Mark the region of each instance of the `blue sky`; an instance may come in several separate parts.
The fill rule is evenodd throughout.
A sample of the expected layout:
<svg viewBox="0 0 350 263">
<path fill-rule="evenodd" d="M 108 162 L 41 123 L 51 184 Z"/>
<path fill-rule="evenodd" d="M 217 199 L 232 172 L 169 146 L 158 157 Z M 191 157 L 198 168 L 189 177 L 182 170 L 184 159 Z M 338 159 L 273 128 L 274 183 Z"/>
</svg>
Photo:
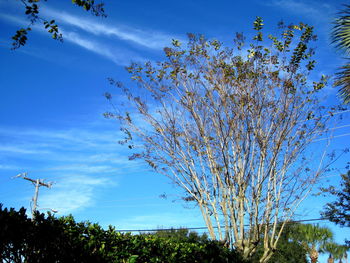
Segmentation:
<svg viewBox="0 0 350 263">
<path fill-rule="evenodd" d="M 27 172 L 30 178 L 42 178 L 55 183 L 51 189 L 41 188 L 39 195 L 39 208 L 52 208 L 58 210 L 60 215 L 72 214 L 79 220 L 88 220 L 106 225 L 111 224 L 120 229 L 139 229 L 160 227 L 203 226 L 199 211 L 185 206 L 179 199 L 179 192 L 164 176 L 153 174 L 145 164 L 128 160 L 129 150 L 116 142 L 122 138 L 117 123 L 103 118 L 102 113 L 109 110 L 109 106 L 103 95 L 106 91 L 116 93 L 106 79 L 111 77 L 128 83 L 129 77 L 124 67 L 132 61 L 144 62 L 148 60 L 155 61 L 163 59 L 162 48 L 170 44 L 172 39 L 184 41 L 188 32 L 205 34 L 208 38 L 217 38 L 229 46 L 236 32 L 252 33 L 252 22 L 257 15 L 263 17 L 267 33 L 274 33 L 276 23 L 282 19 L 288 23 L 302 21 L 315 26 L 319 39 L 317 43 L 317 70 L 315 75 L 332 74 L 342 62 L 341 55 L 330 44 L 329 34 L 333 17 L 341 7 L 342 1 L 291 0 L 201 1 L 104 1 L 108 18 L 97 18 L 72 5 L 69 1 L 47 1 L 40 12 L 44 17 L 55 18 L 64 35 L 64 43 L 55 41 L 39 27 L 34 27 L 26 46 L 14 51 L 10 50 L 12 36 L 19 27 L 27 24 L 19 1 L 0 0 L 0 91 L 0 202 L 9 207 L 29 207 L 34 188 L 28 181 L 10 178 L 21 172 Z M 310 197 L 299 211 L 301 218 L 318 218 L 325 199 Z M 334 139 L 329 149 L 336 149 L 350 145 L 349 127 L 336 129 L 335 135 L 346 135 Z M 330 87 L 326 91 L 328 103 L 337 103 L 336 90 Z M 350 234 L 349 230 L 336 228 L 325 222 L 336 230 L 339 243 Z M 341 169 L 345 166 L 348 157 L 339 160 L 335 165 Z M 348 125 L 350 114 L 345 114 L 341 126 Z M 338 178 L 336 173 L 327 180 L 337 183 Z M 158 198 L 163 193 L 168 195 L 167 199 Z"/>
</svg>

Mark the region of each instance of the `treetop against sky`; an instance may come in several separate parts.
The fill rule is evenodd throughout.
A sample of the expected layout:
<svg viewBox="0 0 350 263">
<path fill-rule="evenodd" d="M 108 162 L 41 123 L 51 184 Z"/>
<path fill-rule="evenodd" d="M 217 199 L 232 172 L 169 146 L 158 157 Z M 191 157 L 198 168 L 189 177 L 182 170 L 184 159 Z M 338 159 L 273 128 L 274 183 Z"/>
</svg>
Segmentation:
<svg viewBox="0 0 350 263">
<path fill-rule="evenodd" d="M 140 161 L 129 161 L 128 157 L 132 151 L 118 144 L 122 136 L 117 123 L 103 118 L 102 114 L 111 109 L 103 94 L 107 91 L 115 95 L 116 91 L 107 81 L 108 76 L 128 84 L 130 76 L 124 68 L 132 62 L 164 61 L 163 47 L 170 46 L 173 38 L 186 43 L 187 33 L 202 33 L 210 39 L 216 38 L 227 46 L 232 45 L 235 32 L 243 32 L 249 40 L 253 36 L 252 23 L 258 15 L 264 19 L 264 33 L 276 34 L 276 25 L 282 18 L 287 24 L 303 22 L 314 26 L 317 35 L 315 72 L 310 76 L 316 81 L 323 74 L 331 76 L 342 63 L 342 56 L 330 43 L 330 34 L 333 19 L 342 6 L 343 1 L 290 1 L 284 0 L 252 1 L 180 1 L 166 4 L 162 1 L 104 1 L 107 18 L 95 17 L 67 1 L 47 1 L 41 5 L 41 14 L 48 19 L 54 17 L 63 35 L 63 43 L 53 40 L 41 27 L 33 26 L 26 45 L 15 51 L 10 50 L 13 36 L 18 28 L 28 26 L 20 1 L 0 0 L 1 59 L 0 84 L 1 89 L 0 118 L 0 197 L 5 206 L 28 207 L 35 188 L 24 180 L 10 178 L 18 173 L 27 172 L 29 177 L 40 178 L 55 182 L 51 189 L 39 189 L 39 207 L 57 209 L 60 215 L 72 213 L 79 219 L 97 221 L 105 225 L 112 224 L 119 228 L 153 228 L 159 226 L 193 226 L 204 225 L 197 209 L 184 209 L 177 189 L 165 178 L 150 171 L 149 167 Z M 343 120 L 334 124 L 333 139 L 328 147 L 329 151 L 349 146 L 349 113 L 344 113 Z M 328 199 L 310 197 L 297 213 L 306 218 L 318 218 L 320 209 Z M 329 85 L 323 93 L 328 105 L 339 103 L 336 90 Z M 324 180 L 324 184 L 339 182 L 340 172 L 336 171 Z M 333 166 L 342 172 L 349 157 L 339 159 Z M 339 241 L 350 235 L 349 230 L 343 229 L 335 234 Z M 315 152 L 326 144 L 325 140 L 315 144 Z M 126 102 L 122 96 L 117 96 L 118 102 Z M 165 199 L 157 198 L 164 193 L 169 197 Z"/>
</svg>

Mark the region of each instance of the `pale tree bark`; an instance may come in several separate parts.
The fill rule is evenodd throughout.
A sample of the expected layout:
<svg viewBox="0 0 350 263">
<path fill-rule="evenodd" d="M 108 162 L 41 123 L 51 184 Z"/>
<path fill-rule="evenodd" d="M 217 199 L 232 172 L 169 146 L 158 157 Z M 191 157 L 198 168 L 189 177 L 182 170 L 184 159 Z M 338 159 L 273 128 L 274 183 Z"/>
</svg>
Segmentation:
<svg viewBox="0 0 350 263">
<path fill-rule="evenodd" d="M 306 47 L 313 38 L 312 28 L 302 24 L 292 27 L 281 27 L 284 34 L 281 40 L 271 37 L 271 47 L 261 46 L 261 21 L 257 20 L 254 25 L 257 32 L 256 43 L 243 55 L 243 37 L 238 35 L 236 41 L 237 49 L 225 48 L 216 40 L 211 41 L 191 35 L 187 49 L 181 49 L 180 44 L 174 40 L 174 47 L 165 49 L 168 60 L 155 66 L 148 62 L 144 67 L 134 63 L 128 69 L 137 84 L 137 88 L 126 88 L 121 84 L 113 81 L 124 93 L 131 103 L 123 114 L 107 113 L 108 117 L 118 117 L 127 136 L 123 143 L 130 143 L 135 135 L 137 144 L 142 144 L 144 150 L 131 158 L 144 158 L 152 168 L 168 177 L 185 191 L 184 201 L 194 201 L 199 207 L 211 238 L 220 240 L 240 251 L 244 258 L 249 258 L 255 253 L 259 243 L 263 243 L 264 251 L 259 262 L 267 262 L 275 249 L 286 222 L 290 220 L 298 206 L 324 171 L 324 164 L 310 169 L 303 154 L 309 145 L 326 131 L 328 118 L 321 117 L 327 110 L 322 108 L 318 101 L 319 92 L 325 84 L 325 79 L 311 84 L 307 81 L 308 71 L 312 70 L 311 50 Z M 299 33 L 295 49 L 290 48 L 293 38 Z M 136 111 L 130 110 L 130 105 L 135 106 Z"/>
</svg>

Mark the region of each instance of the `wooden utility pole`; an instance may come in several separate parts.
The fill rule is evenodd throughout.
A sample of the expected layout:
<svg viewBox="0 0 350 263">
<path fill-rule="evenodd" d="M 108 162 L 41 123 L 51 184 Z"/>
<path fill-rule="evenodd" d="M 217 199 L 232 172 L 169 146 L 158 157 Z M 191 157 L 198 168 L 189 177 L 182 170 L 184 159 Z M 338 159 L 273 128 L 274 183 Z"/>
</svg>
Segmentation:
<svg viewBox="0 0 350 263">
<path fill-rule="evenodd" d="M 35 213 L 37 210 L 37 204 L 39 189 L 40 186 L 44 186 L 48 188 L 51 188 L 52 184 L 51 182 L 49 183 L 45 183 L 43 179 L 32 179 L 27 177 L 27 173 L 21 173 L 14 177 L 15 178 L 21 177 L 22 178 L 31 182 L 35 185 L 35 193 L 32 200 L 33 201 L 33 205 L 31 210 L 32 214 L 32 219 L 34 219 Z"/>
</svg>

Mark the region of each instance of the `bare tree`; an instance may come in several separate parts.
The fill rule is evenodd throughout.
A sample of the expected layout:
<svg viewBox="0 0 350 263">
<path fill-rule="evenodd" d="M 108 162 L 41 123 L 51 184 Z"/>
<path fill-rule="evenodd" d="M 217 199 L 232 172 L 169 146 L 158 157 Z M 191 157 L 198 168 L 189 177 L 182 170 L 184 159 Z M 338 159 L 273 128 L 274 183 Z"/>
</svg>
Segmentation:
<svg viewBox="0 0 350 263">
<path fill-rule="evenodd" d="M 308 82 L 309 72 L 314 68 L 313 49 L 307 46 L 315 39 L 312 27 L 305 24 L 286 26 L 280 22 L 281 37 L 268 36 L 267 40 L 263 39 L 261 17 L 254 22 L 256 34 L 247 50 L 243 34 L 237 34 L 234 47 L 223 47 L 218 40 L 208 40 L 202 36 L 190 34 L 188 46 L 183 48 L 179 41 L 173 39 L 173 47 L 164 49 L 168 61 L 158 63 L 134 64 L 127 68 L 138 85 L 130 88 L 111 80 L 130 101 L 125 110 L 121 111 L 122 106 L 113 104 L 115 112 L 106 113 L 106 117 L 119 118 L 126 136 L 122 143 L 129 143 L 130 148 L 134 147 L 133 138 L 143 145 L 143 151 L 129 158 L 143 158 L 152 168 L 168 177 L 186 192 L 184 201 L 195 201 L 202 214 L 211 238 L 221 240 L 234 247 L 246 258 L 250 258 L 255 252 L 259 242 L 263 242 L 264 250 L 260 262 L 265 262 L 272 256 L 286 221 L 290 220 L 298 205 L 305 197 L 324 169 L 322 163 L 313 168 L 307 168 L 309 160 L 304 157 L 305 151 L 311 143 L 326 131 L 327 118 L 321 118 L 325 111 L 318 101 L 319 92 L 326 84 L 325 76 L 318 82 Z M 111 94 L 106 94 L 107 99 L 112 99 Z"/>
</svg>

